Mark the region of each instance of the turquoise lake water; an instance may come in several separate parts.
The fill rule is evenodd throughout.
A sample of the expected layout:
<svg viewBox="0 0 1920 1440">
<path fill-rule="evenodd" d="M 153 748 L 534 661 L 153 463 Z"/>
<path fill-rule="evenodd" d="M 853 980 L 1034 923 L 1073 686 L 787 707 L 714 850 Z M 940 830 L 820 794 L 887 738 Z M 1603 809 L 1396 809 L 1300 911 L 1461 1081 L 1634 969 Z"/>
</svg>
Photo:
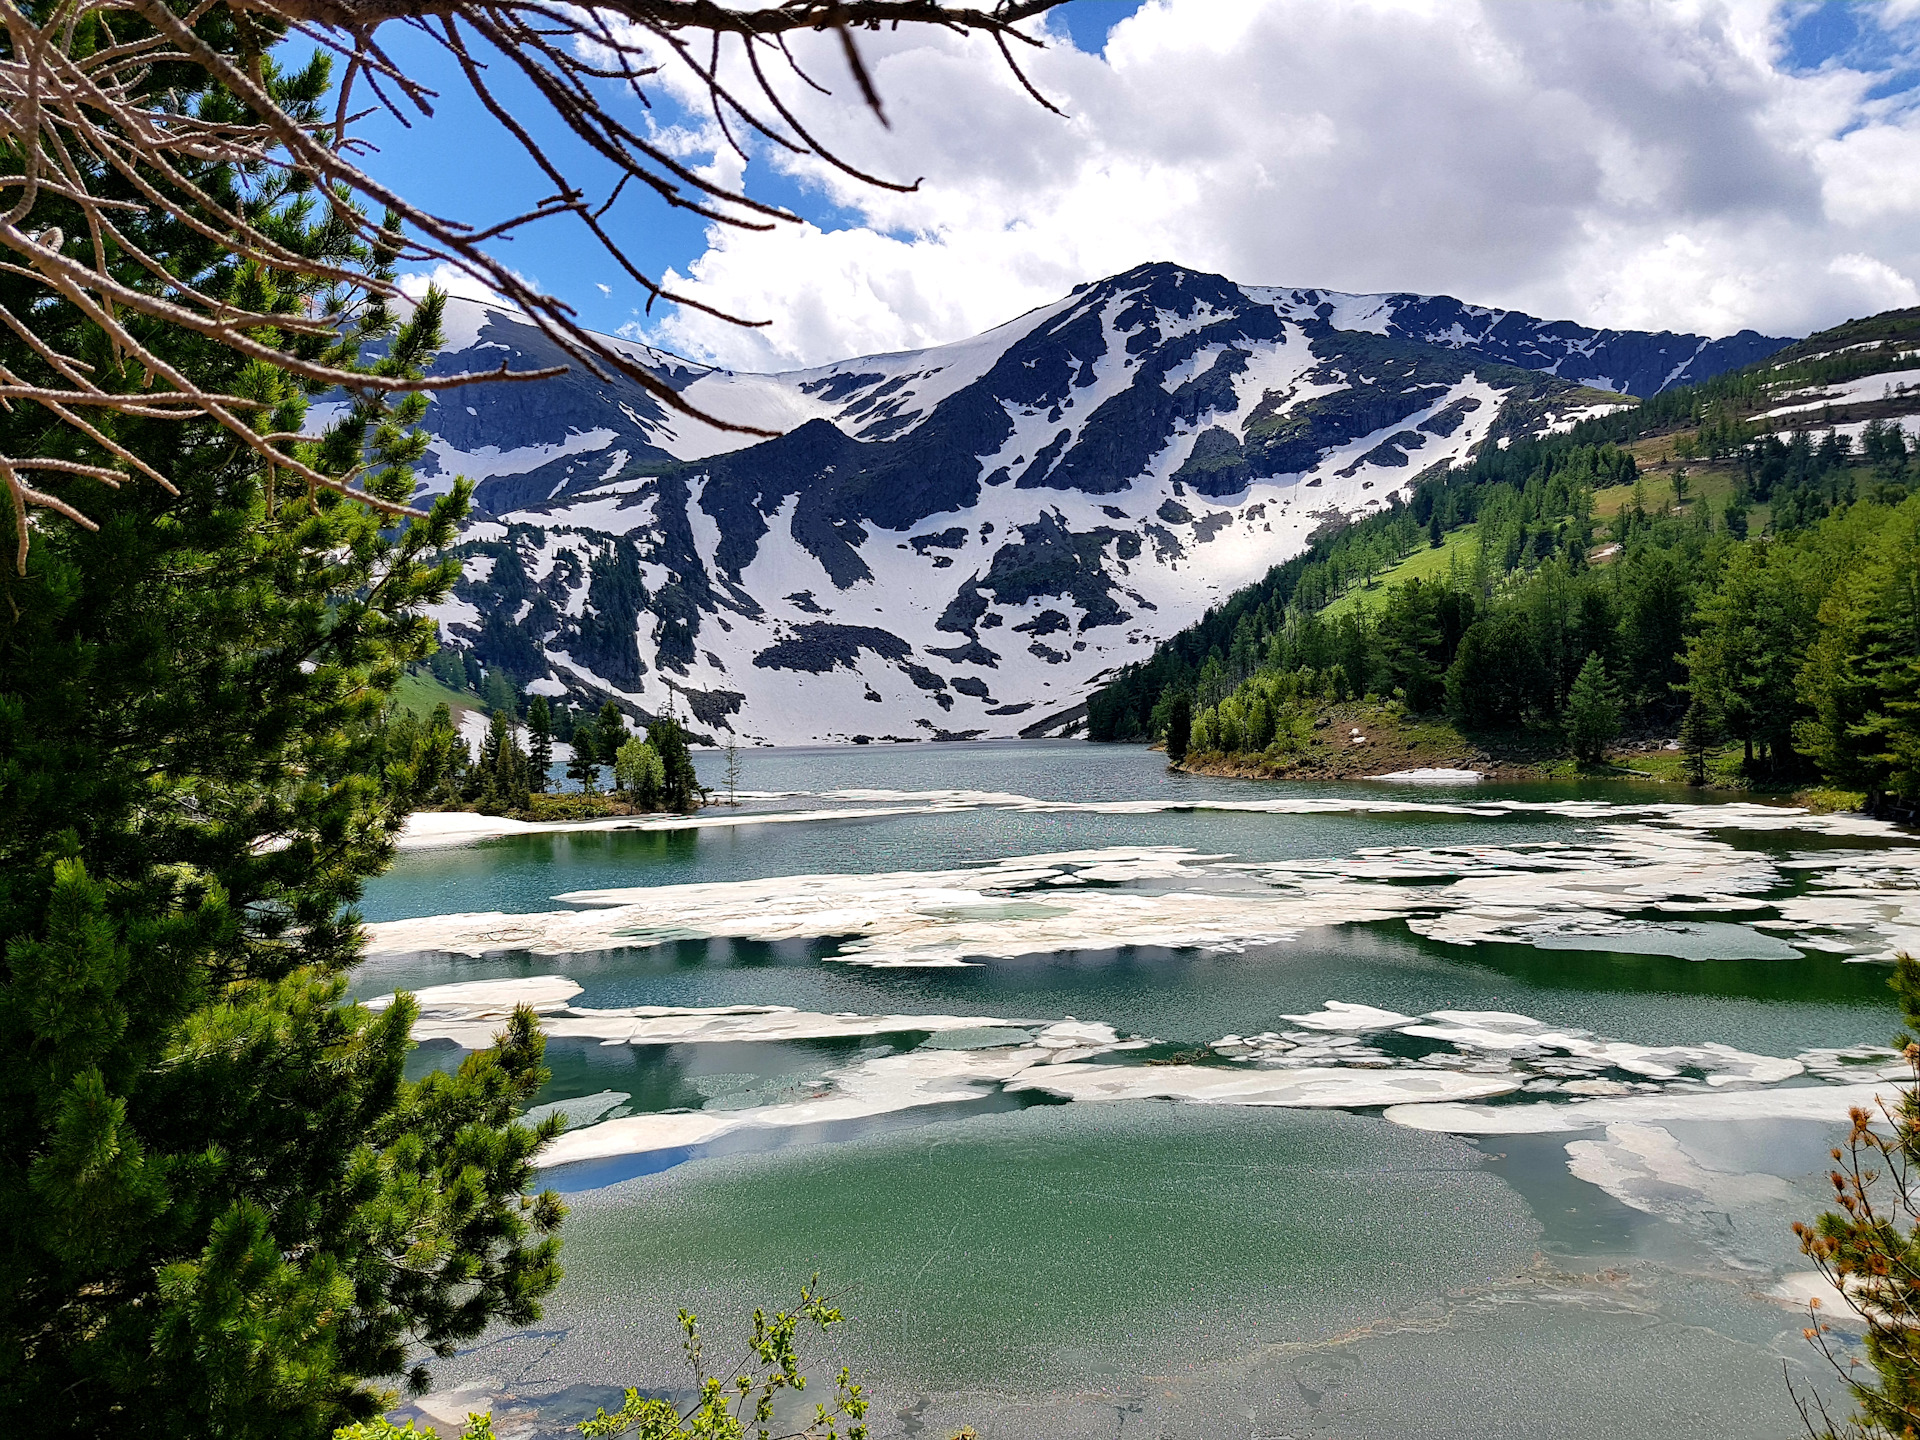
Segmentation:
<svg viewBox="0 0 1920 1440">
<path fill-rule="evenodd" d="M 611 1161 L 551 1172 L 570 1200 L 565 1281 L 539 1327 L 490 1339 L 436 1370 L 436 1385 L 494 1406 L 507 1434 L 553 1434 L 627 1384 L 679 1384 L 676 1308 L 691 1305 L 723 1330 L 757 1305 L 780 1303 L 817 1269 L 844 1295 L 851 1322 L 827 1350 L 876 1385 L 875 1434 L 945 1436 L 965 1423 L 990 1436 L 1776 1435 L 1799 1433 L 1780 1366 L 1803 1367 L 1798 1317 L 1762 1295 L 1800 1262 L 1785 1225 L 1818 1209 L 1827 1129 L 1810 1121 L 1668 1126 L 1711 1191 L 1725 1175 L 1736 1197 L 1723 1205 L 1628 1204 L 1571 1173 L 1567 1135 L 1465 1140 L 1402 1129 L 1376 1114 L 1139 1102 L 1069 1105 L 1000 1096 L 707 1148 L 681 1163 Z M 404 853 L 361 906 L 370 922 L 482 911 L 542 913 L 567 891 L 956 869 L 1017 857 L 1140 846 L 1183 846 L 1218 866 L 1349 858 L 1379 847 L 1584 847 L 1615 812 L 1687 800 L 1683 792 L 1623 783 L 1511 786 L 1274 785 L 1174 776 L 1149 751 L 1058 742 L 749 752 L 740 815 L 808 818 L 683 830 L 538 834 Z M 1518 943 L 1445 944 L 1397 920 L 1310 928 L 1289 941 L 1227 950 L 1092 946 L 950 968 L 872 969 L 842 963 L 840 937 L 690 939 L 564 955 L 377 955 L 358 974 L 356 992 L 560 973 L 582 985 L 578 1006 L 783 1004 L 818 1011 L 1097 1020 L 1160 1043 L 1154 1055 L 1266 1030 L 1332 999 L 1403 1011 L 1509 1011 L 1642 1044 L 1721 1043 L 1766 1055 L 1887 1040 L 1897 1023 L 1881 967 L 1819 953 L 1778 960 L 1708 960 Z M 914 1032 L 851 1041 L 640 1046 L 553 1042 L 547 1101 L 618 1093 L 628 1114 L 764 1103 L 817 1085 L 835 1067 L 920 1044 Z M 1716 843 L 1779 865 L 1783 895 L 1807 884 L 1794 859 L 1909 843 L 1749 827 L 1712 833 Z M 1388 803 L 1587 801 L 1580 811 L 1248 813 L 1206 807 L 1278 795 Z M 1154 800 L 1192 807 L 1142 815 L 1030 809 L 936 792 L 980 792 L 1071 805 Z M 415 1067 L 458 1062 L 442 1044 L 417 1051 Z"/>
</svg>

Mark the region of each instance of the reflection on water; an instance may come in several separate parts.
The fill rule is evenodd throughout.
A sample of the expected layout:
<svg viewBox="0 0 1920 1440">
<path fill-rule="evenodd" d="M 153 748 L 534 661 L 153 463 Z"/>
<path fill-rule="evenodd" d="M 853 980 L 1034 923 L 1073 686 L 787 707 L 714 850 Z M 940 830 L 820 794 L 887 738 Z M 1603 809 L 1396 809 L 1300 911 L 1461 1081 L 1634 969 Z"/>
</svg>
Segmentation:
<svg viewBox="0 0 1920 1440">
<path fill-rule="evenodd" d="M 880 1386 L 875 1434 L 942 1436 L 970 1422 L 985 1436 L 1761 1436 L 1795 1434 L 1779 1368 L 1802 1363 L 1796 1315 L 1763 1295 L 1797 1260 L 1786 1224 L 1820 1206 L 1825 1129 L 1810 1122 L 1659 1126 L 1467 1142 L 1396 1128 L 1374 1115 L 1132 1103 L 1036 1105 L 996 1095 L 817 1131 L 741 1134 L 702 1157 L 593 1162 L 559 1177 L 572 1193 L 564 1285 L 539 1330 L 493 1338 L 435 1373 L 520 1413 L 521 1434 L 556 1429 L 611 1385 L 679 1385 L 677 1308 L 728 1318 L 786 1299 L 817 1268 L 847 1293 L 846 1359 Z M 358 991 L 564 972 L 589 1006 L 778 1004 L 814 1011 L 1099 1020 L 1178 1048 L 1275 1028 L 1333 998 L 1401 1011 L 1505 1010 L 1642 1044 L 1723 1043 L 1763 1055 L 1886 1040 L 1894 1022 L 1882 968 L 1818 954 L 1779 960 L 1707 960 L 1513 943 L 1443 944 L 1393 922 L 1320 928 L 1239 954 L 1137 947 L 1055 953 L 958 969 L 870 970 L 834 963 L 835 939 L 688 941 L 554 958 L 381 957 L 358 977 Z M 550 909 L 562 891 L 935 868 L 1112 845 L 1173 845 L 1260 862 L 1346 856 L 1370 846 L 1579 845 L 1595 820 L 1526 810 L 1493 818 L 1429 813 L 1252 814 L 1205 811 L 1128 815 L 962 808 L 935 813 L 692 831 L 543 835 L 405 855 L 367 894 L 368 918 Z M 1167 775 L 1160 758 L 1138 750 L 1038 744 L 751 753 L 754 806 L 790 813 L 834 789 L 985 790 L 1067 801 L 1255 799 L 1274 794 L 1406 796 L 1385 786 L 1275 787 Z M 556 1041 L 543 1104 L 583 1103 L 597 1116 L 721 1108 L 807 1093 L 827 1071 L 922 1042 L 914 1031 L 839 1041 L 638 1046 Z M 1419 791 L 1413 798 L 1673 802 L 1670 790 L 1588 784 Z M 1764 858 L 1865 849 L 1887 842 L 1746 829 L 1715 837 Z M 458 1052 L 422 1048 L 413 1068 L 451 1062 Z"/>
</svg>

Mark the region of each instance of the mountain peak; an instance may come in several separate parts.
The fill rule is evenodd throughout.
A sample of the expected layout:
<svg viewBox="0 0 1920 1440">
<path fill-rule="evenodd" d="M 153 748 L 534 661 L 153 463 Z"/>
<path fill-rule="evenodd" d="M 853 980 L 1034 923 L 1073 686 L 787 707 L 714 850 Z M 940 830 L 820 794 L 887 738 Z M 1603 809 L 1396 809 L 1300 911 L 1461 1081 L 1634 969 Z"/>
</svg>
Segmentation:
<svg viewBox="0 0 1920 1440">
<path fill-rule="evenodd" d="M 574 372 L 555 382 L 472 386 L 433 407 L 429 490 L 469 474 L 484 516 L 465 532 L 463 580 L 438 616 L 446 641 L 544 694 L 615 698 L 643 716 L 675 704 L 709 730 L 769 741 L 1058 733 L 1075 725 L 1093 685 L 1240 585 L 1301 550 L 1324 526 L 1390 506 L 1423 471 L 1462 460 L 1493 438 L 1566 423 L 1607 403 L 1595 391 L 1647 393 L 1759 358 L 1787 341 L 1603 331 L 1434 296 L 1255 287 L 1164 261 L 1111 275 L 970 340 L 771 375 L 716 371 L 634 345 L 629 351 L 710 415 L 780 433 L 760 443 L 667 409 L 636 386 Z M 546 362 L 543 336 L 509 312 L 455 301 L 443 369 Z"/>
</svg>

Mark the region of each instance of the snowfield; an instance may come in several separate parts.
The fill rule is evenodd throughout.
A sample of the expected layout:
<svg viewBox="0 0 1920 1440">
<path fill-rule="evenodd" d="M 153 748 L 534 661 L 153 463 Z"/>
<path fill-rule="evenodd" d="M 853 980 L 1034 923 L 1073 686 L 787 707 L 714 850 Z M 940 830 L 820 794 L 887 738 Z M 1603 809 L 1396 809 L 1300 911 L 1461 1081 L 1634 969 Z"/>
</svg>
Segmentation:
<svg viewBox="0 0 1920 1440">
<path fill-rule="evenodd" d="M 1072 733 L 1097 685 L 1233 592 L 1308 547 L 1316 533 L 1395 504 L 1421 474 L 1519 430 L 1559 430 L 1609 407 L 1599 389 L 1653 388 L 1755 360 L 1785 342 L 1748 334 L 1725 339 L 1596 331 L 1432 297 L 1244 287 L 1169 265 L 1148 265 L 1088 287 L 965 342 L 768 376 L 714 370 L 631 344 L 626 350 L 719 424 L 678 413 L 632 382 L 573 372 L 553 382 L 477 385 L 434 406 L 422 495 L 473 478 L 480 512 L 463 536 L 464 579 L 435 615 L 445 640 L 541 692 L 593 703 L 611 694 L 641 717 L 676 708 L 702 733 L 763 744 Z M 512 312 L 455 300 L 441 369 L 554 363 L 550 345 Z"/>
</svg>

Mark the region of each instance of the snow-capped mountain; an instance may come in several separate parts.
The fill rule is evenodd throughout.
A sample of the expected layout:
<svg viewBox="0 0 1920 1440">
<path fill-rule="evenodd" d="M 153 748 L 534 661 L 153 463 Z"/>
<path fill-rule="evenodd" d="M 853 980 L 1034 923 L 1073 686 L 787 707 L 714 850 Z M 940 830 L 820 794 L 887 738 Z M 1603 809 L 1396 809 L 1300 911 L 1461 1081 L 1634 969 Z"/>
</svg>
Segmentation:
<svg viewBox="0 0 1920 1440">
<path fill-rule="evenodd" d="M 629 351 L 709 415 L 780 434 L 768 441 L 687 419 L 632 386 L 577 371 L 552 382 L 471 386 L 436 403 L 423 491 L 443 490 L 457 473 L 478 481 L 462 582 L 438 615 L 444 637 L 541 694 L 614 695 L 647 716 L 673 703 L 708 732 L 774 742 L 1068 733 L 1098 680 L 1306 544 L 1317 529 L 1387 504 L 1428 467 L 1461 459 L 1491 437 L 1566 424 L 1620 393 L 1649 393 L 1752 362 L 1789 342 L 1748 332 L 1724 339 L 1593 330 L 1439 298 L 1248 287 L 1159 263 L 1116 275 L 965 342 L 770 376 L 712 370 L 636 344 Z M 440 370 L 553 364 L 549 343 L 513 312 L 454 301 Z"/>
</svg>

